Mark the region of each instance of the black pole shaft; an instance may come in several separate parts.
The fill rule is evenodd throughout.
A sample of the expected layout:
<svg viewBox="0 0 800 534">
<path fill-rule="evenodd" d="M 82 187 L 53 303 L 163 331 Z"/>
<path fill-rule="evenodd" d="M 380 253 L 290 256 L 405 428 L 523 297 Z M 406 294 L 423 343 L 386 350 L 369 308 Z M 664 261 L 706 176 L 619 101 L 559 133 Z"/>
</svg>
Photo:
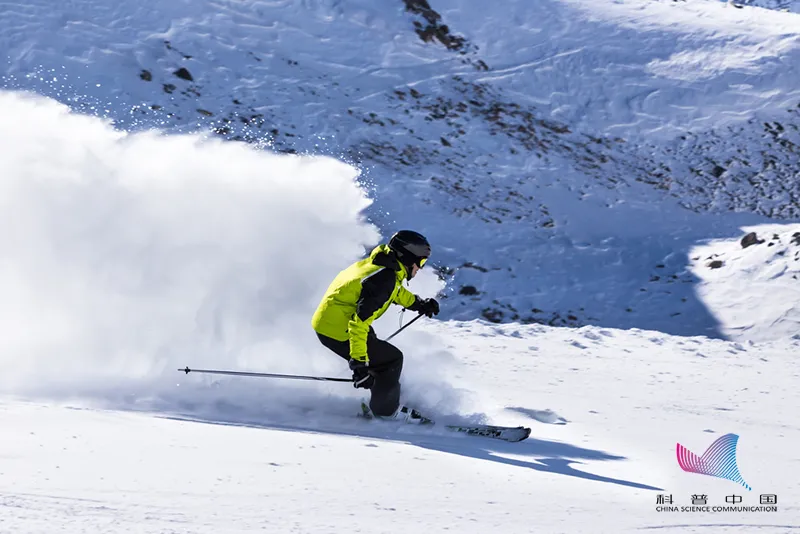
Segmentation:
<svg viewBox="0 0 800 534">
<path fill-rule="evenodd" d="M 390 340 L 398 334 L 403 330 L 412 324 L 423 316 L 423 314 L 419 314 L 419 315 L 404 325 L 399 329 L 395 332 L 386 338 L 386 341 Z"/>
<path fill-rule="evenodd" d="M 178 369 L 179 372 L 184 372 L 187 374 L 190 372 L 212 374 L 258 377 L 292 379 L 321 381 L 344 382 L 352 383 L 352 379 L 348 378 L 323 377 L 296 375 L 290 375 L 266 373 L 247 372 L 237 371 L 214 370 L 204 369 L 190 369 L 188 366 L 182 369 Z"/>
<path fill-rule="evenodd" d="M 268 373 L 264 373 L 237 371 L 201 369 L 190 369 L 188 366 L 182 369 L 178 369 L 179 372 L 183 372 L 187 374 L 191 372 L 201 373 L 240 376 L 259 377 L 306 380 L 341 382 L 346 382 L 351 383 L 352 379 L 346 378 L 326 377 L 322 377 L 298 375 L 289 375 Z M 387 340 L 391 339 L 423 316 L 423 314 L 419 314 L 395 332 L 385 339 Z"/>
</svg>

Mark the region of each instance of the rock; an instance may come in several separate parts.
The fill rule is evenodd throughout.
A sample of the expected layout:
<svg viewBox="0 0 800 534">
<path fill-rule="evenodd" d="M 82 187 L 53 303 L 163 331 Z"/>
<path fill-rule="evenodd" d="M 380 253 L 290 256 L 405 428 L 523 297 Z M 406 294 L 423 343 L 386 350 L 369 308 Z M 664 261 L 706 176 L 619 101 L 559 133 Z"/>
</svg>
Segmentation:
<svg viewBox="0 0 800 534">
<path fill-rule="evenodd" d="M 464 37 L 453 34 L 448 26 L 442 23 L 442 18 L 440 14 L 433 10 L 427 0 L 403 0 L 407 11 L 419 16 L 424 20 L 424 24 L 418 20 L 413 22 L 416 32 L 421 39 L 425 42 L 430 42 L 436 39 L 447 48 L 450 50 L 457 51 L 463 54 L 472 49 L 472 48 Z M 483 66 L 478 68 L 483 71 Z"/>
<path fill-rule="evenodd" d="M 460 288 L 459 293 L 459 294 L 464 295 L 476 295 L 479 293 L 476 287 L 471 285 L 465 285 Z"/>
<path fill-rule="evenodd" d="M 504 315 L 502 311 L 496 309 L 490 308 L 485 308 L 482 312 L 482 316 L 489 321 L 495 323 L 501 323 Z"/>
<path fill-rule="evenodd" d="M 193 81 L 193 77 L 187 69 L 183 67 L 182 67 L 172 73 L 175 75 L 175 76 L 188 81 Z"/>
<path fill-rule="evenodd" d="M 152 81 L 152 75 L 150 71 L 146 70 L 143 69 L 140 74 L 140 78 L 145 81 Z"/>
<path fill-rule="evenodd" d="M 746 248 L 752 245 L 760 244 L 764 242 L 764 240 L 758 238 L 756 232 L 750 232 L 741 239 L 740 243 L 742 248 Z"/>
<path fill-rule="evenodd" d="M 724 264 L 724 262 L 720 260 L 714 260 L 707 264 L 708 267 L 712 269 L 716 269 L 721 268 Z"/>
</svg>

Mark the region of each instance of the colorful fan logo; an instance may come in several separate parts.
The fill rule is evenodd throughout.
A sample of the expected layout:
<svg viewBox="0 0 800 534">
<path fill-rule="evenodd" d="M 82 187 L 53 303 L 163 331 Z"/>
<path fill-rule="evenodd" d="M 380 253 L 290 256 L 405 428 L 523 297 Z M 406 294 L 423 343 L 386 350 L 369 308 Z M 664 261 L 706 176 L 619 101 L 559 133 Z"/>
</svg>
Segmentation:
<svg viewBox="0 0 800 534">
<path fill-rule="evenodd" d="M 736 461 L 736 448 L 739 436 L 735 434 L 726 434 L 714 441 L 700 457 L 677 442 L 677 459 L 680 466 L 684 471 L 712 476 L 727 479 L 740 484 L 749 490 L 753 489 L 742 479 Z"/>
</svg>

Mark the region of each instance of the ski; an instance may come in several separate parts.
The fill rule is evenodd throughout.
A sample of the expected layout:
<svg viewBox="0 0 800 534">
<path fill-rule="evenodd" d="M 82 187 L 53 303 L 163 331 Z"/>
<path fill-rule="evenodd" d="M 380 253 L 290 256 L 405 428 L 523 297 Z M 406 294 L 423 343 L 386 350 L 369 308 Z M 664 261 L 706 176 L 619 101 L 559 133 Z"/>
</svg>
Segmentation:
<svg viewBox="0 0 800 534">
<path fill-rule="evenodd" d="M 530 437 L 531 429 L 523 426 L 515 427 L 511 427 L 491 425 L 445 425 L 444 428 L 448 430 L 465 434 L 475 436 L 497 439 L 509 442 L 520 442 Z M 367 404 L 363 401 L 361 405 L 362 410 L 359 416 L 368 419 L 374 418 Z M 432 426 L 436 423 L 429 418 L 417 414 L 421 417 L 421 420 L 414 423 L 423 426 Z"/>
<path fill-rule="evenodd" d="M 464 433 L 470 435 L 498 439 L 510 442 L 517 442 L 525 440 L 530 436 L 531 429 L 526 427 L 509 427 L 489 425 L 447 425 L 445 428 L 452 431 Z"/>
</svg>

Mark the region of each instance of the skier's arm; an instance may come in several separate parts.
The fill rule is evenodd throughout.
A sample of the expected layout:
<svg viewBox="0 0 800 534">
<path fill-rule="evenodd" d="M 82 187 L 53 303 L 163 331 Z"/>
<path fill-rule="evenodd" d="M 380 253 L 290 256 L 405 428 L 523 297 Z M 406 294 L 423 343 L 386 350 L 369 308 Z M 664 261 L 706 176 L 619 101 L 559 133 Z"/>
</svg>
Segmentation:
<svg viewBox="0 0 800 534">
<path fill-rule="evenodd" d="M 399 288 L 395 298 L 394 299 L 394 303 L 402 306 L 407 309 L 412 309 L 415 303 L 416 303 L 421 299 L 401 285 Z"/>
<path fill-rule="evenodd" d="M 412 293 L 402 286 L 400 286 L 394 302 L 409 310 L 421 313 L 430 317 L 439 313 L 439 304 L 434 298 L 424 299 Z"/>
<path fill-rule="evenodd" d="M 384 268 L 363 279 L 361 283 L 361 291 L 356 308 L 356 312 L 348 323 L 348 327 L 350 350 L 350 357 L 356 360 L 368 362 L 367 341 L 370 326 L 379 311 L 389 300 L 394 289 L 396 277 L 393 271 L 388 268 Z"/>
</svg>

